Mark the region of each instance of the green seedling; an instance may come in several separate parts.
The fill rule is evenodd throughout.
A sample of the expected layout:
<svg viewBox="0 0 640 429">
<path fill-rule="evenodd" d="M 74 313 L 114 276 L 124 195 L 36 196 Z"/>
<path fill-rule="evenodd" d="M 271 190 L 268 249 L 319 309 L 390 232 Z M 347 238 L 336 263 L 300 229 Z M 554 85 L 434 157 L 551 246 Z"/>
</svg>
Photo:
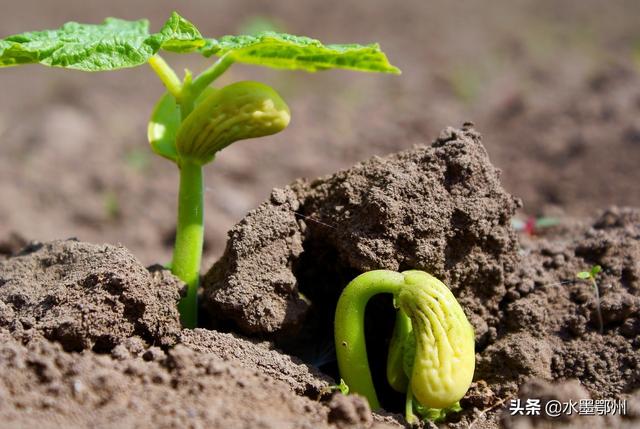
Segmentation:
<svg viewBox="0 0 640 429">
<path fill-rule="evenodd" d="M 640 40 L 637 40 L 634 45 L 632 54 L 633 60 L 637 69 L 640 70 Z"/>
<path fill-rule="evenodd" d="M 599 325 L 599 329 L 600 333 L 603 333 L 603 320 L 601 310 L 599 288 L 596 279 L 597 275 L 602 271 L 601 265 L 593 265 L 589 271 L 585 271 L 579 272 L 576 275 L 577 278 L 590 281 L 594 289 L 596 300 L 596 308 Z"/>
<path fill-rule="evenodd" d="M 203 166 L 212 161 L 218 152 L 236 141 L 274 134 L 284 129 L 290 121 L 290 111 L 275 89 L 257 82 L 237 82 L 221 88 L 213 88 L 211 84 L 236 62 L 290 70 L 304 70 L 310 72 L 337 68 L 369 72 L 399 73 L 399 69 L 391 65 L 377 44 L 363 45 L 352 44 L 324 45 L 316 39 L 267 31 L 254 35 L 225 36 L 217 39 L 203 37 L 193 24 L 174 12 L 158 33 L 150 33 L 148 20 L 127 21 L 109 17 L 99 26 L 69 22 L 58 29 L 23 33 L 0 39 L 0 67 L 38 63 L 43 65 L 92 72 L 115 70 L 149 64 L 168 90 L 157 103 L 148 126 L 148 139 L 154 152 L 176 164 L 180 171 L 179 204 L 175 244 L 171 266 L 172 272 L 187 284 L 187 293 L 179 305 L 183 324 L 188 327 L 197 326 L 197 297 L 203 241 Z M 160 51 L 179 53 L 198 53 L 206 57 L 219 56 L 218 60 L 196 77 L 187 69 L 182 80 L 160 55 Z"/>
<path fill-rule="evenodd" d="M 104 209 L 106 213 L 108 219 L 112 221 L 119 219 L 122 213 L 120 202 L 117 194 L 113 191 L 108 191 L 104 196 Z"/>
<path fill-rule="evenodd" d="M 139 173 L 145 173 L 149 167 L 151 161 L 149 152 L 140 148 L 135 148 L 128 151 L 127 152 L 124 157 L 126 164 L 133 170 Z"/>
<path fill-rule="evenodd" d="M 344 380 L 345 379 L 340 379 L 340 384 L 336 385 L 332 385 L 328 386 L 322 390 L 322 394 L 327 394 L 338 391 L 342 393 L 344 395 L 348 395 L 350 391 L 349 387 Z"/>
<path fill-rule="evenodd" d="M 406 271 L 402 273 L 386 270 L 377 270 L 362 274 L 347 285 L 338 301 L 335 318 L 335 344 L 340 374 L 352 392 L 365 396 L 374 410 L 380 407 L 369 366 L 364 333 L 365 308 L 370 298 L 381 293 L 392 293 L 397 310 L 396 319 L 387 357 L 387 380 L 393 389 L 406 394 L 405 418 L 411 423 L 416 421 L 415 412 L 432 419 L 439 419 L 449 410 L 459 410 L 458 401 L 464 396 L 471 383 L 475 367 L 475 349 L 474 332 L 461 307 L 447 286 L 434 277 L 422 271 Z"/>
</svg>

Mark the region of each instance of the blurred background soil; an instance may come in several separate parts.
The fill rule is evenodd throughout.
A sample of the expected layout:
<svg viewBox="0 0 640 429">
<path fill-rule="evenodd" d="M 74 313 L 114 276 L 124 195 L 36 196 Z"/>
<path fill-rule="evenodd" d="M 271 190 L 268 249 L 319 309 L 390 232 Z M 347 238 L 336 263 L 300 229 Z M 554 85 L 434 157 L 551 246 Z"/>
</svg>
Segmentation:
<svg viewBox="0 0 640 429">
<path fill-rule="evenodd" d="M 285 132 L 265 139 L 241 142 L 223 151 L 206 170 L 206 268 L 223 252 L 227 230 L 268 196 L 272 187 L 281 187 L 298 177 L 316 177 L 347 167 L 360 160 L 431 142 L 444 127 L 472 120 L 482 134 L 492 162 L 502 170 L 505 189 L 524 201 L 521 217 L 547 215 L 575 218 L 588 217 L 612 204 L 640 206 L 640 25 L 640 3 L 635 1 L 546 1 L 455 2 L 418 0 L 304 1 L 201 0 L 137 2 L 118 0 L 107 2 L 73 0 L 12 2 L 0 0 L 0 37 L 29 30 L 56 28 L 68 20 L 98 23 L 108 16 L 130 19 L 149 18 L 155 32 L 174 9 L 195 23 L 204 35 L 212 37 L 269 28 L 314 37 L 328 43 L 379 42 L 393 63 L 404 71 L 400 76 L 334 71 L 312 74 L 271 70 L 235 64 L 219 83 L 248 79 L 260 80 L 278 89 L 292 109 L 292 123 Z M 42 241 L 73 236 L 91 242 L 122 243 L 146 264 L 169 261 L 174 231 L 178 180 L 177 168 L 151 153 L 146 140 L 146 122 L 153 105 L 164 89 L 148 67 L 96 75 L 35 66 L 0 70 L 0 243 L 10 248 L 11 233 Z M 178 71 L 186 67 L 198 72 L 212 60 L 165 55 Z"/>
</svg>

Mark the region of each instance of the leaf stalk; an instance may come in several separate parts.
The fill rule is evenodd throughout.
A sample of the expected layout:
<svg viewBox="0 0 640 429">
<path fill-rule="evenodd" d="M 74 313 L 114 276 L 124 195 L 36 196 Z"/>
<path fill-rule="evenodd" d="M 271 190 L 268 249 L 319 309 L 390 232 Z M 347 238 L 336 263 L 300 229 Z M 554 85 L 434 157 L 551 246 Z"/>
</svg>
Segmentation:
<svg viewBox="0 0 640 429">
<path fill-rule="evenodd" d="M 182 97 L 182 83 L 175 72 L 163 58 L 157 54 L 149 58 L 148 62 L 151 67 L 158 76 L 165 86 L 170 94 L 174 96 L 179 103 Z"/>
</svg>

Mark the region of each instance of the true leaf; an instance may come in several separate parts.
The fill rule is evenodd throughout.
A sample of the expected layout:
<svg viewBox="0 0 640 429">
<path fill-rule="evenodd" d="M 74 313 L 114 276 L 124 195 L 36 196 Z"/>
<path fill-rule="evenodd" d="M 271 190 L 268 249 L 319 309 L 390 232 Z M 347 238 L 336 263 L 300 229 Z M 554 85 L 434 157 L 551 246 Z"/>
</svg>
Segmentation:
<svg viewBox="0 0 640 429">
<path fill-rule="evenodd" d="M 283 69 L 313 71 L 337 68 L 375 72 L 400 73 L 399 69 L 391 65 L 377 44 L 364 45 L 352 44 L 342 44 L 324 45 L 319 41 L 311 38 L 267 31 L 254 35 L 226 36 L 219 39 L 204 39 L 196 27 L 174 11 L 158 33 L 150 34 L 148 20 L 128 21 L 109 17 L 101 24 L 83 24 L 70 22 L 55 30 L 28 32 L 0 39 L 0 67 L 33 63 L 89 71 L 105 71 L 142 65 L 161 49 L 174 52 L 183 53 L 199 50 L 203 55 L 227 55 L 232 61 Z"/>
<path fill-rule="evenodd" d="M 340 383 L 337 387 L 340 392 L 344 395 L 348 395 L 350 390 L 349 387 L 343 379 L 341 377 L 340 382 Z"/>
<path fill-rule="evenodd" d="M 205 41 L 197 28 L 190 22 L 182 17 L 178 13 L 173 12 L 170 18 L 164 25 L 159 33 L 154 37 L 159 37 L 161 44 L 161 49 L 181 53 L 191 52 L 205 45 Z"/>
<path fill-rule="evenodd" d="M 397 74 L 401 71 L 389 63 L 386 55 L 382 52 L 377 44 L 364 45 L 352 44 L 342 44 L 324 45 L 319 41 L 311 38 L 280 33 L 266 31 L 255 35 L 225 36 L 217 40 L 209 39 L 201 51 L 205 56 L 215 55 L 220 56 L 227 54 L 236 62 L 258 65 L 282 69 L 314 71 L 338 68 L 365 71 L 393 73 Z"/>
<path fill-rule="evenodd" d="M 34 63 L 50 66 L 69 68 L 85 71 L 105 71 L 142 65 L 161 48 L 178 52 L 188 52 L 203 46 L 205 41 L 194 26 L 174 12 L 158 34 L 149 34 L 149 24 L 147 20 L 128 21 L 109 17 L 101 24 L 82 24 L 74 22 L 67 23 L 57 30 L 51 30 L 28 32 L 7 37 L 0 40 L 0 67 Z"/>
</svg>

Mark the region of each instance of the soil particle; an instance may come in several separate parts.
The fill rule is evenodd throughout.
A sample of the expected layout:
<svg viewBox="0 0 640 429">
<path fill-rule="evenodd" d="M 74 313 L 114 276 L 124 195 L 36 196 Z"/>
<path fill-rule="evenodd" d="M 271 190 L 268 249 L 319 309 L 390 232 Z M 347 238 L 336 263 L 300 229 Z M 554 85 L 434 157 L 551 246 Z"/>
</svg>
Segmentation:
<svg viewBox="0 0 640 429">
<path fill-rule="evenodd" d="M 226 361 L 232 361 L 241 367 L 263 373 L 286 384 L 296 393 L 314 398 L 318 398 L 323 390 L 335 382 L 317 370 L 303 363 L 298 359 L 282 353 L 276 349 L 269 342 L 258 342 L 231 334 L 201 329 L 194 330 L 183 330 L 180 336 L 180 343 L 191 349 L 201 353 L 208 353 Z"/>
<path fill-rule="evenodd" d="M 517 264 L 517 242 L 509 221 L 521 202 L 506 193 L 500 185 L 498 170 L 493 167 L 481 142 L 481 136 L 468 124 L 462 129 L 446 128 L 434 143 L 382 158 L 377 157 L 336 174 L 312 181 L 300 180 L 282 190 L 276 190 L 270 199 L 246 217 L 231 231 L 224 257 L 207 272 L 204 282 L 204 305 L 217 315 L 231 320 L 246 334 L 276 338 L 285 336 L 292 324 L 300 324 L 309 308 L 298 294 L 299 289 L 316 305 L 333 307 L 341 290 L 356 274 L 373 269 L 424 269 L 443 279 L 456 294 L 475 323 L 478 336 L 482 338 L 490 333 L 500 301 L 505 293 L 504 280 Z"/>
<path fill-rule="evenodd" d="M 147 271 L 125 248 L 106 245 L 96 245 L 70 240 L 31 245 L 14 257 L 0 262 L 0 325 L 10 330 L 15 337 L 27 341 L 30 337 L 40 335 L 59 343 L 68 351 L 80 351 L 89 349 L 99 352 L 106 353 L 133 335 L 137 335 L 150 343 L 167 346 L 174 344 L 181 329 L 176 304 L 180 297 L 181 283 L 166 271 L 156 266 Z"/>
</svg>

